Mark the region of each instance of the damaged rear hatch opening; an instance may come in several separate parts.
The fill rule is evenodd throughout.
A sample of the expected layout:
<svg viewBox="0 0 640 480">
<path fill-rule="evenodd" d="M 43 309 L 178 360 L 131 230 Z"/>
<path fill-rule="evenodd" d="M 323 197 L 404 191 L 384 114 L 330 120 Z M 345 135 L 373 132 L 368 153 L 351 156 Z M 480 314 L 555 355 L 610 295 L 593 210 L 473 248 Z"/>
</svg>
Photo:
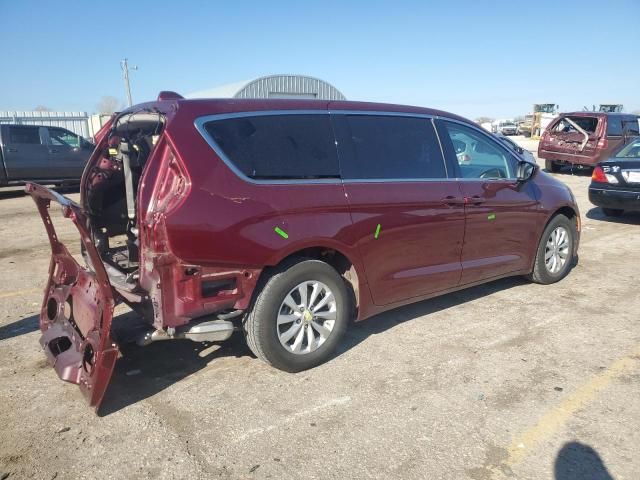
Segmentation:
<svg viewBox="0 0 640 480">
<path fill-rule="evenodd" d="M 40 315 L 41 343 L 47 358 L 61 379 L 78 385 L 91 406 L 98 408 L 108 386 L 119 351 L 111 332 L 113 313 L 116 303 L 124 302 L 141 314 L 153 312 L 152 300 L 139 282 L 139 230 L 137 212 L 138 187 L 147 162 L 156 151 L 166 119 L 162 112 L 143 109 L 115 116 L 96 136 L 97 146 L 87 165 L 82 179 L 81 202 L 78 204 L 54 191 L 33 183 L 28 183 L 25 189 L 33 198 L 41 216 L 50 241 L 52 253 L 47 285 Z M 78 231 L 85 265 L 80 265 L 58 238 L 50 216 L 50 202 L 60 204 L 64 217 L 72 221 Z M 170 184 L 175 197 L 180 198 L 180 185 Z"/>
</svg>

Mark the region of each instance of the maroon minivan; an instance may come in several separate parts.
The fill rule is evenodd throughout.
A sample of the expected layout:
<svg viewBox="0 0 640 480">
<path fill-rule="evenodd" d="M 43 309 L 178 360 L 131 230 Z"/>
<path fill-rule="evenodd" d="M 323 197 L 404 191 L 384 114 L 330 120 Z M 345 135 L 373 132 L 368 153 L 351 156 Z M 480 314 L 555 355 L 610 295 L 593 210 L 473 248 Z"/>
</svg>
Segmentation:
<svg viewBox="0 0 640 480">
<path fill-rule="evenodd" d="M 26 187 L 38 206 L 54 252 L 40 318 L 42 347 L 61 379 L 78 384 L 92 406 L 100 405 L 119 351 L 110 331 L 114 305 L 123 302 L 149 323 L 138 343 L 185 338 L 197 341 L 221 341 L 241 329 L 255 355 L 280 369 L 293 372 L 315 366 L 329 358 L 352 319 L 361 320 L 392 308 L 507 276 L 522 275 L 545 285 L 565 277 L 575 261 L 580 231 L 579 211 L 569 189 L 467 119 L 433 109 L 371 103 L 294 100 L 185 100 L 173 92 L 162 92 L 156 102 L 137 105 L 115 116 L 97 136 L 97 146 L 83 174 L 80 205 L 35 183 Z M 56 236 L 49 214 L 50 201 L 61 203 L 64 216 L 72 220 L 81 235 L 82 266 Z"/>
</svg>

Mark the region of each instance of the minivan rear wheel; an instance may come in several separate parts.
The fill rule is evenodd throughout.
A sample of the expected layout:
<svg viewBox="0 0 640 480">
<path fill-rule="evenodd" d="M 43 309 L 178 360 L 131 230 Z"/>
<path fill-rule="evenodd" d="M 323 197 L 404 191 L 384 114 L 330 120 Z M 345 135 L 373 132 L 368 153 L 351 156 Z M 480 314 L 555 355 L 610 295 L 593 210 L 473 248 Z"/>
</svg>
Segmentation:
<svg viewBox="0 0 640 480">
<path fill-rule="evenodd" d="M 322 261 L 310 259 L 289 262 L 279 267 L 266 281 L 245 318 L 244 327 L 248 346 L 257 357 L 279 369 L 290 372 L 297 372 L 314 367 L 328 360 L 343 336 L 347 326 L 351 310 L 350 299 L 344 280 L 334 268 Z"/>
<path fill-rule="evenodd" d="M 561 165 L 554 161 L 546 158 L 545 163 L 545 167 L 548 172 L 556 173 L 560 171 L 561 167 Z"/>
<path fill-rule="evenodd" d="M 528 278 L 536 283 L 545 284 L 555 283 L 565 277 L 569 272 L 573 266 L 574 260 L 574 248 L 576 235 L 577 235 L 575 222 L 563 215 L 559 214 L 552 218 L 545 229 L 538 246 L 533 272 Z"/>
</svg>

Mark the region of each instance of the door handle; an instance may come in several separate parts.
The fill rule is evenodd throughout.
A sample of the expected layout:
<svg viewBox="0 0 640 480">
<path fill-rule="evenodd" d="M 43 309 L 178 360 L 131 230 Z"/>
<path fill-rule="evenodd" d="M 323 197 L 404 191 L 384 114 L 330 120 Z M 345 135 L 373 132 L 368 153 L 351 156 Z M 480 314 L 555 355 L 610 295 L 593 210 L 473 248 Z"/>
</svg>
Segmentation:
<svg viewBox="0 0 640 480">
<path fill-rule="evenodd" d="M 441 200 L 445 205 L 450 206 L 454 206 L 461 205 L 465 203 L 465 200 L 461 198 L 453 196 L 454 195 L 450 195 L 445 197 Z"/>
<path fill-rule="evenodd" d="M 486 202 L 486 199 L 481 196 L 477 195 L 475 195 L 471 197 L 465 197 L 464 202 L 465 200 L 465 204 L 478 205 L 482 204 L 482 203 Z"/>
<path fill-rule="evenodd" d="M 18 151 L 17 149 L 13 148 L 7 148 L 7 152 L 10 153 L 17 153 Z"/>
<path fill-rule="evenodd" d="M 58 153 L 60 152 L 56 149 L 50 149 L 50 153 Z"/>
</svg>

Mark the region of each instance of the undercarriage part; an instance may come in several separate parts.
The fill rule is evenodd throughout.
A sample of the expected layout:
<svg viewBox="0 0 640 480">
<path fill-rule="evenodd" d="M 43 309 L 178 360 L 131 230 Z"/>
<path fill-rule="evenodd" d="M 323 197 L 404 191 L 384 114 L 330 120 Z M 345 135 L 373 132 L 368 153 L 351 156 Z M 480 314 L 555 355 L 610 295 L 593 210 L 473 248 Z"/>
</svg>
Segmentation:
<svg viewBox="0 0 640 480">
<path fill-rule="evenodd" d="M 215 342 L 227 340 L 232 334 L 234 330 L 233 322 L 217 319 L 216 320 L 204 321 L 193 324 L 186 325 L 175 329 L 172 334 L 164 330 L 152 330 L 146 332 L 138 338 L 136 343 L 141 346 L 145 346 L 156 341 L 182 339 L 187 339 L 198 342 Z"/>
</svg>

